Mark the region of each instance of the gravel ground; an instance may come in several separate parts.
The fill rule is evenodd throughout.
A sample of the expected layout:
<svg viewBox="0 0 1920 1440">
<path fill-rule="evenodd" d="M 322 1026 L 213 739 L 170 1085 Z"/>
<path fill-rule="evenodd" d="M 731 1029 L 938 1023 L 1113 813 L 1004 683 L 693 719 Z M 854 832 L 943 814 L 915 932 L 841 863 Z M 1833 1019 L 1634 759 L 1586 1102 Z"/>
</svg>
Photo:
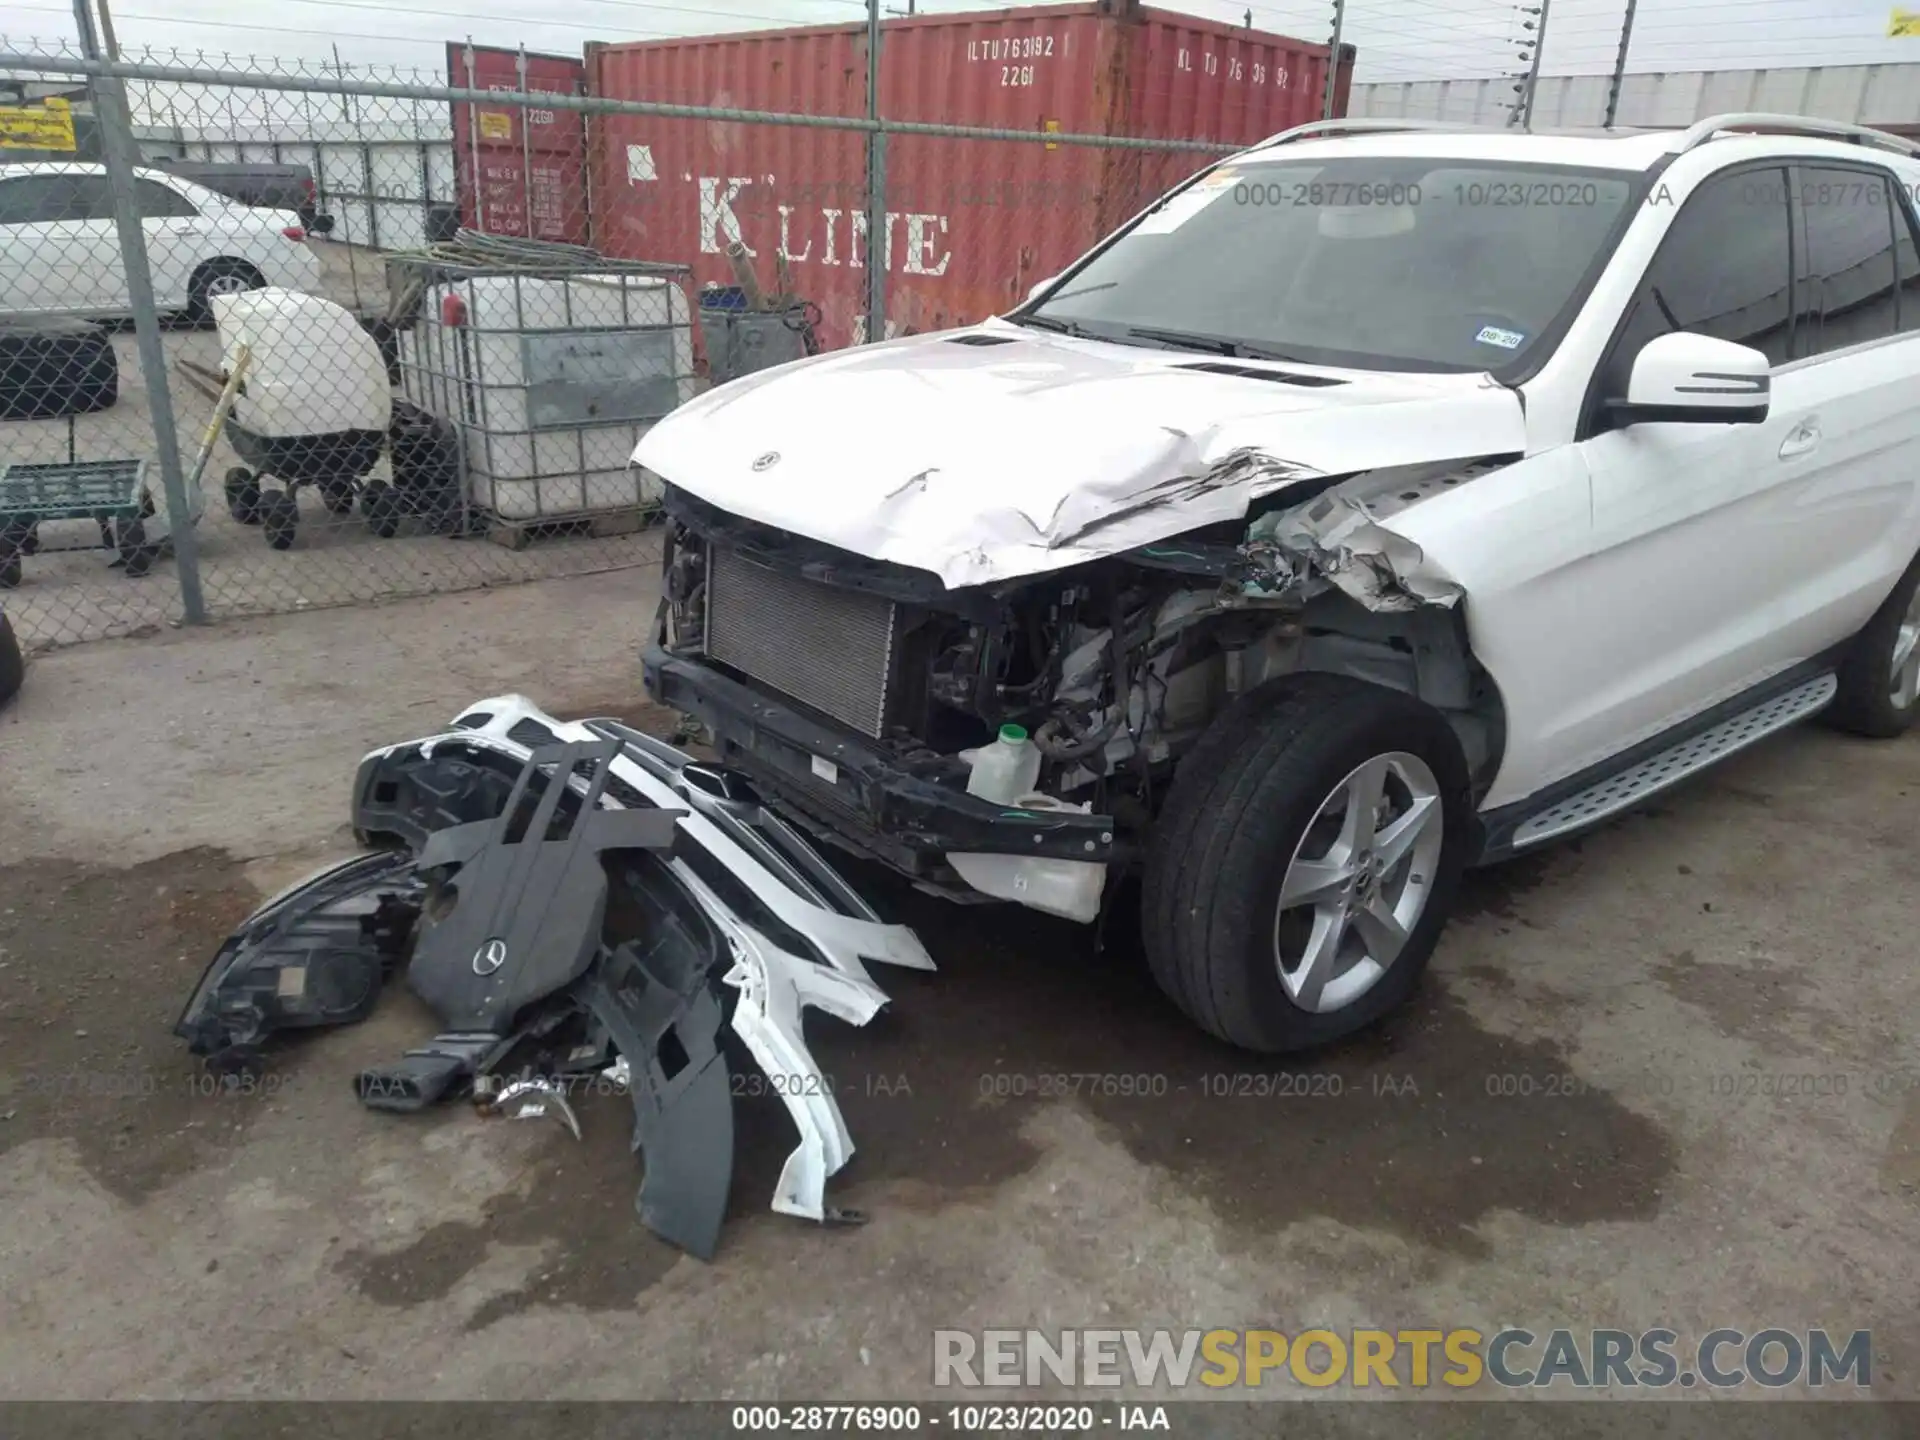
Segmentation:
<svg viewBox="0 0 1920 1440">
<path fill-rule="evenodd" d="M 663 734 L 671 722 L 640 695 L 635 658 L 654 581 L 628 572 L 82 645 L 38 658 L 0 731 L 0 1192 L 8 1222 L 0 1232 L 0 1397 L 893 1398 L 930 1395 L 931 1330 L 940 1326 L 1578 1327 L 1873 1329 L 1875 1399 L 1914 1398 L 1920 1259 L 1920 1106 L 1910 849 L 1920 738 L 1873 746 L 1809 727 L 1772 740 L 1639 815 L 1549 854 L 1476 876 L 1415 1003 L 1373 1035 L 1307 1062 L 1260 1063 L 1222 1050 L 1186 1026 L 1154 992 L 1123 923 L 1096 949 L 1086 932 L 1008 909 L 951 907 L 857 870 L 884 911 L 918 925 L 941 969 L 879 975 L 894 1004 L 865 1031 L 822 1020 L 811 1034 L 860 1150 L 834 1197 L 871 1215 L 867 1226 L 823 1231 L 764 1209 L 790 1134 L 773 1104 L 744 1104 L 732 1215 L 714 1264 L 678 1257 L 636 1223 L 626 1117 L 612 1099 L 585 1102 L 582 1143 L 549 1126 L 490 1124 L 457 1107 L 413 1122 L 361 1111 L 347 1077 L 429 1032 L 429 1017 L 396 991 L 367 1024 L 291 1046 L 256 1096 L 207 1095 L 167 1029 L 221 938 L 260 895 L 347 848 L 346 787 L 364 749 L 425 731 L 480 696 L 517 689 L 561 714 L 616 713 Z M 1058 1076 L 1144 1076 L 1148 1095 L 1037 1093 Z M 1904 1419 L 1886 1408 L 1820 1407 L 1847 1434 L 1899 1433 Z M 1368 1406 L 1353 1406 L 1341 1426 L 1384 1434 Z M 1616 1409 L 1618 1433 L 1646 1433 L 1648 1414 Z"/>
</svg>

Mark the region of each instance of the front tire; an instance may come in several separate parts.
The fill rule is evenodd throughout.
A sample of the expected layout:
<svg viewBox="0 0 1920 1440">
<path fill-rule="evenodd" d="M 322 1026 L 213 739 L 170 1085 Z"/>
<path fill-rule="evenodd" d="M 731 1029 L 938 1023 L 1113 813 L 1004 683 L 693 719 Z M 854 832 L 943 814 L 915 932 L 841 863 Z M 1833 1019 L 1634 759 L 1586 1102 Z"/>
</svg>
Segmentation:
<svg viewBox="0 0 1920 1440">
<path fill-rule="evenodd" d="M 0 612 L 0 705 L 3 705 L 15 695 L 23 683 L 25 666 L 23 653 L 11 624 L 4 612 Z"/>
<path fill-rule="evenodd" d="M 1896 585 L 1892 593 L 1851 643 L 1839 668 L 1837 695 L 1822 717 L 1835 728 L 1869 738 L 1893 738 L 1905 733 L 1920 715 L 1920 562 L 1918 558 Z"/>
<path fill-rule="evenodd" d="M 1143 936 L 1150 965 L 1162 989 L 1198 1026 L 1240 1048 L 1272 1054 L 1309 1048 L 1347 1036 L 1382 1017 L 1410 995 L 1448 917 L 1473 837 L 1473 801 L 1465 761 L 1456 737 L 1438 712 L 1408 695 L 1345 677 L 1312 673 L 1282 677 L 1250 693 L 1223 713 L 1183 763 L 1155 828 L 1143 889 Z"/>
</svg>

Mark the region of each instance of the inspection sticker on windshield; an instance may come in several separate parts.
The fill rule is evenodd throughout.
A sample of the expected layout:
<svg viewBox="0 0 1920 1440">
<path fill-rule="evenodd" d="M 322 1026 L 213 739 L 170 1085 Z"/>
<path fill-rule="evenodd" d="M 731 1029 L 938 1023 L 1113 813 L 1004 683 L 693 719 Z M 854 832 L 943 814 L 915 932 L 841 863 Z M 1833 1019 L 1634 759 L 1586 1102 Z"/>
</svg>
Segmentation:
<svg viewBox="0 0 1920 1440">
<path fill-rule="evenodd" d="M 1175 231 L 1232 189 L 1239 180 L 1241 172 L 1231 168 L 1223 168 L 1203 177 L 1188 188 L 1164 203 L 1160 208 L 1144 218 L 1134 230 L 1134 234 L 1161 234 Z"/>
<path fill-rule="evenodd" d="M 1496 346 L 1507 349 L 1518 349 L 1524 342 L 1526 337 L 1522 333 L 1489 325 L 1481 329 L 1475 338 L 1478 343 Z"/>
</svg>

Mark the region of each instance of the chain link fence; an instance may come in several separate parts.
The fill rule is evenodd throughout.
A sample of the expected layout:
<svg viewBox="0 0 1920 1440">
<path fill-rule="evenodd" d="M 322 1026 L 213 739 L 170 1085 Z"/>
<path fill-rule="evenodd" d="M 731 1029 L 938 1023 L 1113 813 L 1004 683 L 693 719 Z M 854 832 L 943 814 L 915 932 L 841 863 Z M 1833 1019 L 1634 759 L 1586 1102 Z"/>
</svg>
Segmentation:
<svg viewBox="0 0 1920 1440">
<path fill-rule="evenodd" d="M 233 58 L 174 53 L 103 62 L 81 45 L 23 49 L 7 41 L 0 84 L 44 129 L 44 147 L 0 153 L 0 600 L 26 644 L 40 648 L 210 618 L 344 604 L 633 566 L 653 558 L 656 491 L 628 459 L 645 428 L 712 383 L 789 358 L 866 341 L 874 312 L 891 335 L 950 327 L 1002 311 L 1131 212 L 1231 147 L 907 124 L 892 134 L 866 115 L 785 115 L 590 99 L 544 74 L 477 77 L 454 46 L 444 79 L 315 65 L 237 67 Z M 959 264 L 969 247 L 993 251 L 990 263 Z"/>
<path fill-rule="evenodd" d="M 0 600 L 32 648 L 228 616 L 346 604 L 640 565 L 654 557 L 656 493 L 628 461 L 644 429 L 710 385 L 790 358 L 969 323 L 1006 310 L 1158 195 L 1251 139 L 1346 107 L 1355 44 L 1378 111 L 1421 107 L 1377 92 L 1503 45 L 1514 51 L 1500 94 L 1535 64 L 1548 6 L 1424 0 L 1416 11 L 1336 0 L 1284 0 L 1246 9 L 1243 27 L 1168 15 L 1126 81 L 1113 53 L 1074 104 L 1063 12 L 1046 8 L 956 19 L 949 54 L 912 22 L 878 51 L 863 26 L 775 34 L 791 62 L 785 83 L 715 81 L 759 64 L 700 38 L 557 55 L 448 43 L 442 63 L 418 70 L 147 48 L 104 59 L 104 40 L 0 41 Z M 1599 61 L 1625 36 L 1625 0 L 1554 0 Z M 880 92 L 878 53 L 914 79 Z M 756 95 L 764 111 L 694 103 Z M 950 117 L 1002 117 L 1005 128 L 941 123 Z"/>
</svg>

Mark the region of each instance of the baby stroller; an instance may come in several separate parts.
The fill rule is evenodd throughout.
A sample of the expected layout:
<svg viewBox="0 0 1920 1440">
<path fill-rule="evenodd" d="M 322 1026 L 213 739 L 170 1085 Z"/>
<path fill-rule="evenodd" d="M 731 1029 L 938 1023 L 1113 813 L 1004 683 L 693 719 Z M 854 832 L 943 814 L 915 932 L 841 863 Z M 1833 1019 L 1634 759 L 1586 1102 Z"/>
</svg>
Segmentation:
<svg viewBox="0 0 1920 1440">
<path fill-rule="evenodd" d="M 392 536 L 406 515 L 422 514 L 440 524 L 459 510 L 458 461 L 449 464 L 444 450 L 454 444 L 451 429 L 392 396 L 388 367 L 376 340 L 350 311 L 321 297 L 272 287 L 212 297 L 212 310 L 223 348 L 221 375 L 183 360 L 176 364 L 194 386 L 215 399 L 244 345 L 251 357 L 224 432 L 244 465 L 228 470 L 223 487 L 230 515 L 241 524 L 259 524 L 272 548 L 285 551 L 294 543 L 300 521 L 296 495 L 301 487 L 317 488 L 329 512 L 345 516 L 357 507 L 375 535 Z M 366 478 L 392 444 L 394 483 Z M 285 489 L 267 487 L 268 480 L 281 481 Z"/>
</svg>

